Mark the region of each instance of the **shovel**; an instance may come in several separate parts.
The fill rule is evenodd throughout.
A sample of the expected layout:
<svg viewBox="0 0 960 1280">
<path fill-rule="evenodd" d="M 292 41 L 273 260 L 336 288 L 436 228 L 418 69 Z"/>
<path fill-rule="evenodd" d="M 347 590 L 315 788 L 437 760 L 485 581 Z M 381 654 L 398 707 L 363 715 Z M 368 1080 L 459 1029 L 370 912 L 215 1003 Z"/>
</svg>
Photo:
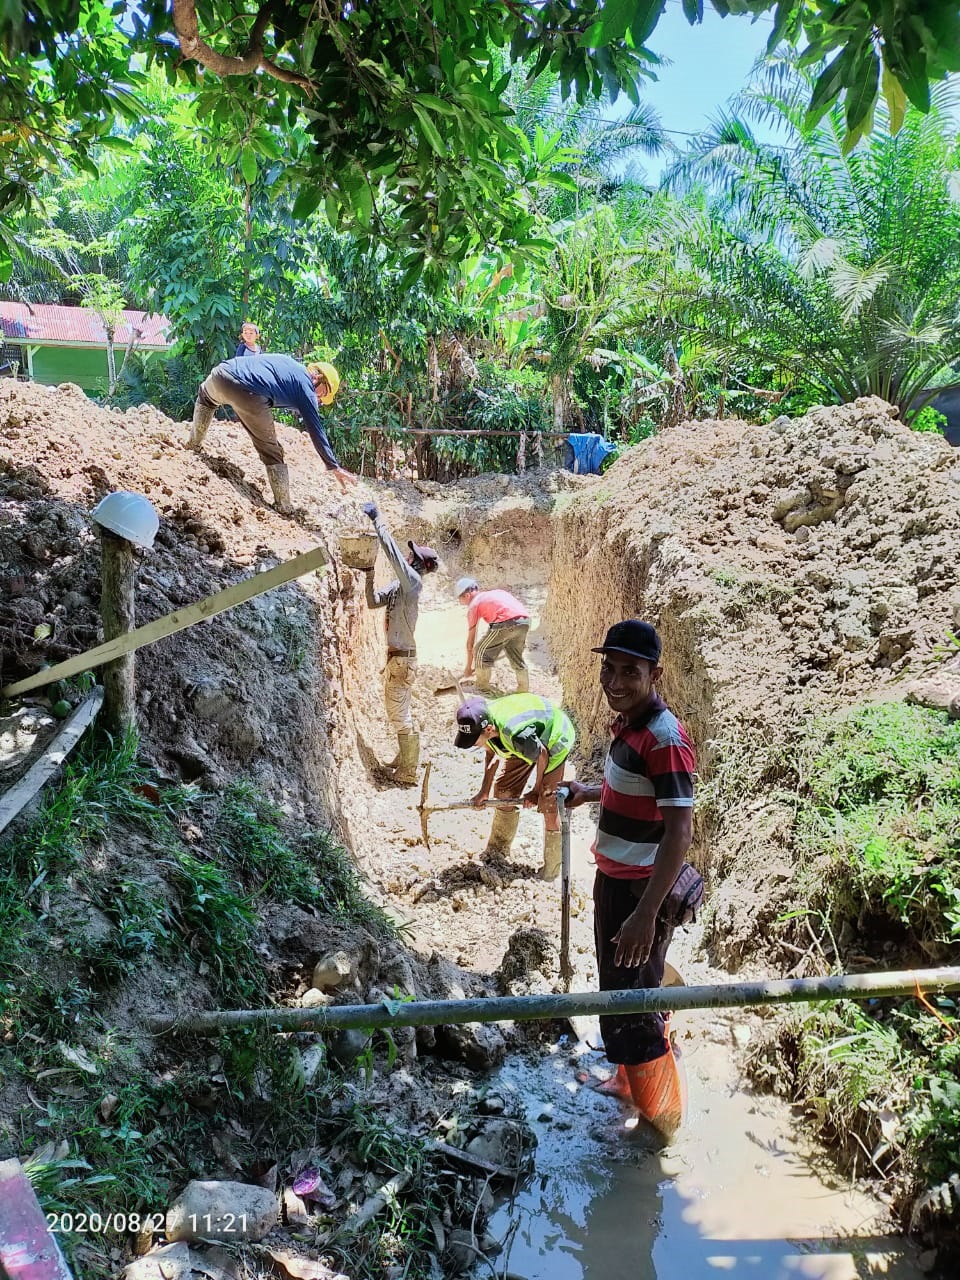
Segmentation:
<svg viewBox="0 0 960 1280">
<path fill-rule="evenodd" d="M 566 786 L 559 786 L 556 794 L 561 826 L 561 924 L 559 965 L 565 991 L 569 992 L 574 972 L 570 957 L 571 883 L 571 846 L 570 817 L 565 803 L 570 793 Z"/>
<path fill-rule="evenodd" d="M 459 694 L 461 701 L 465 701 L 468 695 L 464 690 L 464 679 L 452 676 L 447 677 L 449 682 L 438 685 L 434 690 L 434 695 L 438 696 L 456 691 Z"/>
</svg>

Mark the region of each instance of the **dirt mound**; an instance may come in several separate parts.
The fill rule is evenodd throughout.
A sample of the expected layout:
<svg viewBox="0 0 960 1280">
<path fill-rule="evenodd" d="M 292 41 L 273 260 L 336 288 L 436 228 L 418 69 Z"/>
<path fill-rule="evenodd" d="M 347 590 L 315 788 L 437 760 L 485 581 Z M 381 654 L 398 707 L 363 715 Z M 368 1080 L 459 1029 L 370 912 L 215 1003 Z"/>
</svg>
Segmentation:
<svg viewBox="0 0 960 1280">
<path fill-rule="evenodd" d="M 937 665 L 956 617 L 960 558 L 959 457 L 941 437 L 910 432 L 875 398 L 761 426 L 731 420 L 690 423 L 635 448 L 559 515 L 547 621 L 569 704 L 576 712 L 581 735 L 601 751 L 607 715 L 600 703 L 590 647 L 620 617 L 639 614 L 657 621 L 665 642 L 664 694 L 694 734 L 708 787 L 707 806 L 716 863 L 729 873 L 719 893 L 718 928 L 739 938 L 755 934 L 763 913 L 755 895 L 768 881 L 793 874 L 776 803 L 758 795 L 744 808 L 770 751 L 787 742 L 809 718 L 858 701 L 901 696 L 910 681 Z"/>
</svg>

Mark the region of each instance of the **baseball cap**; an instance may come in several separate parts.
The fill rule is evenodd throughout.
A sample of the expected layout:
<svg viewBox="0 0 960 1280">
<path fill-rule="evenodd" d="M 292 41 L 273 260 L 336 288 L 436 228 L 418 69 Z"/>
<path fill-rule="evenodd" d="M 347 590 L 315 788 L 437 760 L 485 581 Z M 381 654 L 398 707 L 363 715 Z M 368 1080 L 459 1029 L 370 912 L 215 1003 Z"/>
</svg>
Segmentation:
<svg viewBox="0 0 960 1280">
<path fill-rule="evenodd" d="M 468 748 L 475 745 L 488 721 L 486 700 L 480 697 L 472 697 L 465 700 L 457 710 L 457 724 L 458 730 L 454 745 L 458 748 Z"/>
<path fill-rule="evenodd" d="M 465 592 L 471 590 L 479 590 L 479 584 L 477 580 L 471 577 L 462 577 L 456 581 L 454 589 L 454 595 L 458 598 Z"/>
<path fill-rule="evenodd" d="M 432 569 L 436 569 L 439 564 L 439 557 L 437 552 L 432 548 L 426 545 L 415 544 L 412 540 L 408 540 L 408 546 L 415 557 Z"/>
<path fill-rule="evenodd" d="M 655 664 L 659 662 L 661 655 L 661 640 L 655 628 L 650 624 L 639 619 L 628 619 L 615 624 L 607 631 L 603 645 L 592 649 L 593 652 L 604 653 L 611 651 L 625 653 L 642 658 Z"/>
</svg>

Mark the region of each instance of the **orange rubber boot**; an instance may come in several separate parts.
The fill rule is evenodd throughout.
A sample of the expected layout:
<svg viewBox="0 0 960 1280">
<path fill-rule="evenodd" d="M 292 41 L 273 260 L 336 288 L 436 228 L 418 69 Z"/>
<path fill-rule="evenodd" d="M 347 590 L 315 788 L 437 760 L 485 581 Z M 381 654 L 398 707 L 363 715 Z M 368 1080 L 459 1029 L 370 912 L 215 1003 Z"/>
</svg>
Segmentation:
<svg viewBox="0 0 960 1280">
<path fill-rule="evenodd" d="M 671 1043 L 668 1052 L 659 1058 L 647 1063 L 626 1066 L 625 1070 L 633 1103 L 643 1118 L 654 1127 L 669 1141 L 673 1138 L 685 1120 L 687 1103 L 687 1090 L 685 1073 L 679 1049 Z M 665 1028 L 669 1045 L 669 1029 Z"/>
</svg>

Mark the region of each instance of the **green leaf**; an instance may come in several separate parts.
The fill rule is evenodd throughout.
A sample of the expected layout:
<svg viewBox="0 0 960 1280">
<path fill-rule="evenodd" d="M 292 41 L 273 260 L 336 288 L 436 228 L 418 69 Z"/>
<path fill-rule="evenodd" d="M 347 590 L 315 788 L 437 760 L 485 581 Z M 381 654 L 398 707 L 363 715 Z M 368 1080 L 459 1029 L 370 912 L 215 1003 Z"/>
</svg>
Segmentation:
<svg viewBox="0 0 960 1280">
<path fill-rule="evenodd" d="M 823 71 L 816 82 L 806 116 L 806 123 L 808 127 L 818 122 L 836 99 L 845 82 L 845 75 L 852 58 L 850 51 L 845 48 Z"/>
<path fill-rule="evenodd" d="M 357 217 L 362 226 L 367 227 L 371 226 L 373 203 L 371 189 L 369 183 L 365 182 L 357 191 L 355 205 Z"/>
<path fill-rule="evenodd" d="M 905 24 L 897 31 L 900 38 L 896 43 L 891 35 L 886 38 L 884 48 L 884 57 L 886 64 L 902 86 L 909 100 L 923 112 L 929 111 L 930 102 L 930 87 L 928 77 L 927 55 L 920 38 L 915 29 Z"/>
<path fill-rule="evenodd" d="M 784 39 L 789 39 L 792 43 L 796 43 L 799 32 L 799 13 L 795 4 L 795 0 L 779 0 L 773 22 L 773 28 L 767 44 L 767 52 L 772 53 Z"/>
<path fill-rule="evenodd" d="M 641 0 L 641 3 L 635 5 L 635 12 L 633 20 L 630 26 L 630 33 L 635 46 L 643 46 L 656 27 L 665 10 L 666 0 Z"/>
<path fill-rule="evenodd" d="M 662 11 L 665 0 L 607 0 L 597 18 L 579 39 L 577 43 L 581 48 L 601 48 L 622 40 L 632 24 L 645 20 L 647 10 L 653 8 Z M 649 30 L 657 23 L 655 18 Z"/>
<path fill-rule="evenodd" d="M 847 90 L 845 104 L 848 135 L 844 146 L 845 151 L 851 149 L 855 142 L 847 144 L 851 135 L 862 136 L 867 120 L 872 121 L 872 115 L 877 96 L 877 89 L 880 70 L 880 63 L 871 43 L 864 49 L 854 65 L 853 72 L 853 82 Z"/>
<path fill-rule="evenodd" d="M 246 183 L 252 186 L 256 181 L 258 170 L 256 151 L 253 146 L 248 143 L 243 146 L 240 157 L 240 166 L 242 174 Z"/>
<path fill-rule="evenodd" d="M 889 113 L 891 134 L 896 135 L 901 129 L 905 116 L 907 101 L 903 86 L 889 68 L 884 64 L 882 75 L 882 89 Z"/>
<path fill-rule="evenodd" d="M 690 24 L 702 23 L 703 19 L 703 0 L 682 0 L 682 5 L 685 16 Z"/>
<path fill-rule="evenodd" d="M 417 93 L 415 101 L 441 114 L 453 116 L 455 113 L 455 108 L 449 103 L 430 93 Z"/>
<path fill-rule="evenodd" d="M 415 100 L 412 106 L 420 126 L 421 133 L 437 156 L 446 157 L 447 149 L 436 127 L 428 114 Z"/>
<path fill-rule="evenodd" d="M 322 192 L 318 186 L 305 187 L 300 190 L 293 207 L 292 214 L 294 221 L 303 221 L 311 215 L 318 207 L 322 198 Z"/>
</svg>

